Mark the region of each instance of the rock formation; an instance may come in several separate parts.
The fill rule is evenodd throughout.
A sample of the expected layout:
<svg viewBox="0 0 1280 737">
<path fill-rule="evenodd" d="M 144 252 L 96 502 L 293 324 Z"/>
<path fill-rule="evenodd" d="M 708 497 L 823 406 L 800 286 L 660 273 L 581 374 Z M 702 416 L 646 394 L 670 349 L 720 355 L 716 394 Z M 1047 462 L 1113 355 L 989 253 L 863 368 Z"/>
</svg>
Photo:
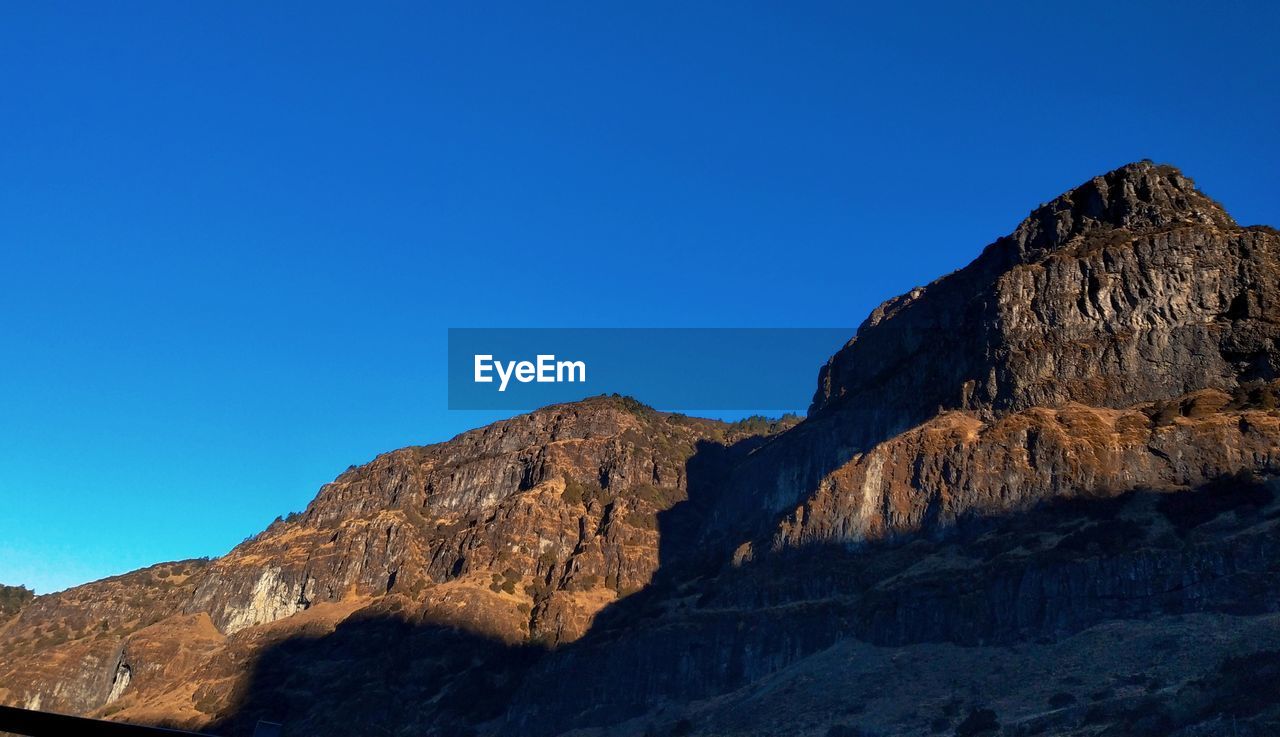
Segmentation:
<svg viewBox="0 0 1280 737">
<path fill-rule="evenodd" d="M 247 735 L 258 718 L 285 722 L 287 734 L 690 734 L 895 735 L 899 734 L 1264 735 L 1280 726 L 1280 493 L 1280 234 L 1267 227 L 1242 227 L 1174 168 L 1141 161 L 1094 179 L 1040 207 L 969 266 L 880 306 L 824 368 L 806 420 L 727 424 L 662 413 L 621 397 L 558 405 L 461 435 L 448 443 L 391 452 L 328 483 L 303 513 L 283 519 L 217 560 L 164 564 L 0 610 L 0 703 Z"/>
<path fill-rule="evenodd" d="M 659 565 L 657 515 L 715 479 L 732 460 L 796 421 L 724 423 L 657 412 L 630 399 L 604 397 L 548 408 L 464 434 L 444 444 L 393 451 L 326 484 L 305 512 L 279 521 L 217 560 L 167 564 L 36 599 L 0 630 L 0 700 L 27 707 L 198 727 L 235 712 L 253 675 L 251 665 L 261 652 L 292 638 L 328 633 L 355 613 L 464 632 L 468 637 L 445 644 L 461 661 L 472 658 L 480 640 L 545 649 L 582 635 L 603 607 L 648 585 Z M 430 708 L 414 719 L 427 722 Z"/>
</svg>

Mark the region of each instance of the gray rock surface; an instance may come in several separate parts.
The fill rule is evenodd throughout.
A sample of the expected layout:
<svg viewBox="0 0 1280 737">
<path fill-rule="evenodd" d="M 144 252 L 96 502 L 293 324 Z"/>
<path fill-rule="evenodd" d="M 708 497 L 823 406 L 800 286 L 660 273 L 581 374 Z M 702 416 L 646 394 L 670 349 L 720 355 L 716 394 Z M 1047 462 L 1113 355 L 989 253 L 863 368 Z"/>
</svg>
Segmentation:
<svg viewBox="0 0 1280 737">
<path fill-rule="evenodd" d="M 1099 407 L 1125 407 L 1211 387 L 1231 392 L 1243 382 L 1277 378 L 1275 342 L 1280 333 L 1280 285 L 1276 279 L 1280 242 L 1274 230 L 1242 228 L 1174 168 L 1142 161 L 1097 177 L 1034 211 L 1013 233 L 988 246 L 970 266 L 880 305 L 822 371 L 811 414 L 840 411 L 854 414 L 862 443 L 882 440 L 932 416 L 940 409 L 967 409 L 986 419 L 1011 411 L 1072 401 Z"/>
</svg>

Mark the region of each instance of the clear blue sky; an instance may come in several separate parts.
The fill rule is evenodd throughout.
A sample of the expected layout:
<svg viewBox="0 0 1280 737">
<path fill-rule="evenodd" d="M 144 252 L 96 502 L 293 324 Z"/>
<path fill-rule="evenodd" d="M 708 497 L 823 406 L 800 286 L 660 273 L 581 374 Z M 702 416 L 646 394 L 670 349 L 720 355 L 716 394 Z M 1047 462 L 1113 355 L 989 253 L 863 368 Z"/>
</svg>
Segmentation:
<svg viewBox="0 0 1280 737">
<path fill-rule="evenodd" d="M 29 584 L 44 592 L 166 559 L 220 554 L 282 513 L 302 508 L 324 481 L 386 449 L 441 440 L 495 416 L 445 410 L 444 353 L 447 326 L 856 325 L 875 303 L 962 265 L 1038 203 L 1095 174 L 1141 157 L 1176 163 L 1244 222 L 1280 223 L 1279 16 L 1274 3 L 1022 3 L 856 8 L 853 3 L 407 3 L 338 7 L 321 3 L 9 3 L 0 12 L 0 264 L 0 582 Z"/>
</svg>

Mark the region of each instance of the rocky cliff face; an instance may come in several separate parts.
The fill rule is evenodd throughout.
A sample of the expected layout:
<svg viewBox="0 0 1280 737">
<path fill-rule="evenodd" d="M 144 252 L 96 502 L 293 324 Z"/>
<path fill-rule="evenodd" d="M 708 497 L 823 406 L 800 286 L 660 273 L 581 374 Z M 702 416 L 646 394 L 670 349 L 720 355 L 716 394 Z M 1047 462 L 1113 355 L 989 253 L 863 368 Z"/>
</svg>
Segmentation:
<svg viewBox="0 0 1280 737">
<path fill-rule="evenodd" d="M 427 587 L 449 582 L 455 597 L 492 599 L 472 625 L 504 637 L 540 636 L 555 641 L 580 635 L 596 609 L 619 594 L 644 587 L 658 565 L 654 514 L 684 497 L 688 484 L 686 465 L 699 441 L 732 437 L 731 427 L 658 413 L 620 400 L 597 400 L 580 405 L 564 405 L 467 433 L 446 444 L 395 451 L 347 472 L 325 487 L 299 519 L 276 525 L 215 563 L 186 607 L 189 612 L 208 611 L 219 628 L 229 633 L 284 618 L 318 603 L 404 592 L 417 599 Z"/>
<path fill-rule="evenodd" d="M 1174 168 L 1141 162 L 1096 178 L 1037 209 L 1013 233 L 988 246 L 976 261 L 957 272 L 881 305 L 822 371 L 813 407 L 815 414 L 840 408 L 859 415 L 859 425 L 877 441 L 945 409 L 969 410 L 985 418 L 1001 412 L 1073 402 L 1094 406 L 1125 407 L 1206 388 L 1232 391 L 1242 382 L 1276 379 L 1275 339 L 1280 287 L 1274 278 L 1278 257 L 1275 231 L 1242 228 Z"/>
<path fill-rule="evenodd" d="M 1280 235 L 1268 228 L 1242 228 L 1178 171 L 1144 161 L 1096 178 L 1039 208 L 964 269 L 881 305 L 822 371 L 810 416 L 803 422 L 725 424 L 656 412 L 628 400 L 603 398 L 549 408 L 461 435 L 446 444 L 390 452 L 326 485 L 304 513 L 278 522 L 218 560 L 167 564 L 41 598 L 0 622 L 0 702 L 245 734 L 259 717 L 283 721 L 291 734 L 560 734 L 579 728 L 605 734 L 1183 734 L 1271 734 L 1280 729 L 1280 693 L 1256 686 L 1280 674 L 1280 502 L 1276 480 L 1280 458 Z"/>
<path fill-rule="evenodd" d="M 599 727 L 632 718 L 685 731 L 734 724 L 743 733 L 770 733 L 765 725 L 749 728 L 725 710 L 766 697 L 765 684 L 789 672 L 802 695 L 839 688 L 839 675 L 807 673 L 812 658 L 849 640 L 900 649 L 945 642 L 971 647 L 1049 642 L 1079 636 L 1108 621 L 1164 621 L 1176 632 L 1188 611 L 1268 618 L 1277 608 L 1276 504 L 1270 479 L 1280 461 L 1276 338 L 1280 329 L 1280 235 L 1268 228 L 1242 228 L 1173 168 L 1140 162 L 1095 179 L 1040 208 L 965 269 L 882 305 L 823 370 L 809 420 L 744 460 L 726 483 L 730 490 L 699 532 L 715 573 L 617 610 L 617 626 L 602 626 L 536 668 L 509 711 L 509 734 L 553 734 L 567 726 Z M 1060 733 L 1170 733 L 1181 723 L 1209 721 L 1222 695 L 1196 691 L 1203 712 L 1177 713 L 1175 693 L 1191 693 L 1232 655 L 1256 646 L 1224 634 L 1217 660 L 1178 673 L 1179 684 L 1140 703 L 1155 726 L 1134 727 L 1133 703 L 1102 699 L 1093 712 L 1046 717 L 1047 704 L 1013 700 L 1014 734 L 1044 731 L 1051 722 Z M 877 734 L 963 733 L 961 715 L 922 721 L 898 712 L 844 718 Z M 573 682 L 603 662 L 608 670 L 588 694 L 567 701 L 545 684 Z M 1246 733 L 1277 717 L 1275 693 L 1251 706 Z M 1116 674 L 1099 668 L 1072 676 L 1110 689 Z M 1001 688 L 1026 695 L 1027 686 L 1006 677 Z M 957 688 L 946 696 L 978 707 Z M 665 714 L 654 705 L 689 704 Z"/>
<path fill-rule="evenodd" d="M 7 671 L 0 671 L 0 699 L 33 708 L 198 726 L 235 712 L 252 680 L 253 661 L 265 650 L 296 637 L 325 635 L 356 612 L 467 633 L 463 642 L 434 643 L 467 660 L 480 640 L 545 648 L 580 636 L 603 607 L 648 585 L 659 565 L 657 514 L 686 498 L 691 487 L 712 483 L 720 464 L 793 423 L 728 424 L 660 413 L 626 398 L 601 398 L 550 408 L 464 434 L 444 444 L 398 450 L 347 472 L 323 488 L 305 512 L 278 522 L 217 560 L 169 564 L 36 599 L 0 630 Z"/>
<path fill-rule="evenodd" d="M 781 513 L 850 474 L 860 463 L 873 471 L 887 456 L 872 449 L 950 411 L 987 427 L 1019 411 L 1072 404 L 1100 409 L 1139 411 L 1166 422 L 1176 403 L 1200 390 L 1216 390 L 1212 400 L 1201 395 L 1197 414 L 1268 389 L 1280 374 L 1276 346 L 1280 328 L 1280 235 L 1270 227 L 1238 227 L 1226 212 L 1174 168 L 1141 161 L 1096 178 L 1036 209 L 1013 233 L 990 244 L 972 264 L 929 285 L 885 302 L 865 321 L 854 338 L 823 367 L 808 421 L 751 462 L 735 482 L 772 513 Z M 943 522 L 972 507 L 964 492 L 1036 500 L 1050 493 L 1091 491 L 1091 478 L 1063 476 L 1058 466 L 1034 465 L 1048 483 L 1028 486 L 975 479 L 955 498 L 939 499 L 938 518 Z M 729 536 L 763 521 L 756 508 L 724 509 Z M 1134 473 L 1127 483 L 1159 483 L 1162 478 Z M 942 488 L 923 479 L 908 484 L 921 491 Z M 993 466 L 992 474 L 1019 473 L 1020 466 Z M 886 530 L 908 530 L 919 521 L 906 519 Z M 1032 426 L 1030 437 L 1011 440 L 1033 444 L 1038 436 Z M 939 448 L 925 448 L 925 454 L 940 462 Z"/>
</svg>

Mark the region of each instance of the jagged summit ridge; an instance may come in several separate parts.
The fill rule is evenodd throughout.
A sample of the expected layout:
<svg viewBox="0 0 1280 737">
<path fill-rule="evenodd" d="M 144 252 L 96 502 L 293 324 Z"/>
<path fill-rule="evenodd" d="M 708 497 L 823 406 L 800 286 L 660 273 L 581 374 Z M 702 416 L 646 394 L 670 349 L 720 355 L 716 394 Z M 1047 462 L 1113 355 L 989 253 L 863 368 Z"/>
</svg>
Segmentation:
<svg viewBox="0 0 1280 737">
<path fill-rule="evenodd" d="M 1018 261 L 1033 261 L 1092 232 L 1119 228 L 1135 232 L 1187 224 L 1226 228 L 1236 228 L 1236 223 L 1221 205 L 1206 195 L 1176 167 L 1146 160 L 1129 164 L 1095 177 L 1035 209 L 1012 234 L 995 245 L 1015 248 Z"/>
<path fill-rule="evenodd" d="M 1141 161 L 1098 176 L 1038 208 L 1009 235 L 996 241 L 966 268 L 882 304 L 822 371 L 810 414 L 838 409 L 857 414 L 858 445 L 877 442 L 947 409 L 966 409 L 987 417 L 1035 406 L 1056 406 L 1068 401 L 1117 408 L 1204 388 L 1232 391 L 1242 382 L 1274 378 L 1278 369 L 1275 344 L 1280 316 L 1280 299 L 1275 278 L 1280 240 L 1272 231 L 1240 228 L 1228 214 L 1174 167 Z"/>
<path fill-rule="evenodd" d="M 965 273 L 981 268 L 989 271 L 1009 269 L 1017 265 L 1037 262 L 1053 254 L 1101 237 L 1117 240 L 1116 231 L 1135 233 L 1197 225 L 1228 230 L 1240 228 L 1222 205 L 1205 194 L 1175 166 L 1145 160 L 1131 163 L 1095 177 L 1038 206 L 1009 234 L 991 243 L 974 262 L 957 273 Z M 952 279 L 953 273 L 940 278 L 926 287 L 919 287 L 887 300 L 872 311 L 861 327 L 876 325 L 931 289 Z"/>
</svg>

